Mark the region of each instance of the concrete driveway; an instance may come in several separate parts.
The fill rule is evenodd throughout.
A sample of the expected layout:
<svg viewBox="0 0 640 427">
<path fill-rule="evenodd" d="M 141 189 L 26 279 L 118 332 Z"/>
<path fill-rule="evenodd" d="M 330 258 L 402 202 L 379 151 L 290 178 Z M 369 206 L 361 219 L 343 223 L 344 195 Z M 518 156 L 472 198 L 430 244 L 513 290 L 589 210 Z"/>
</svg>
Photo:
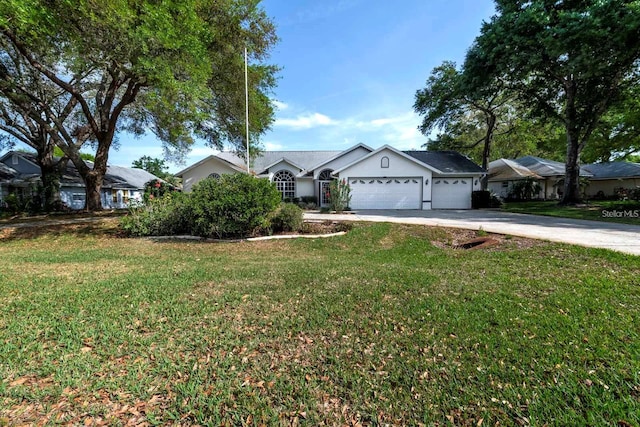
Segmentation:
<svg viewBox="0 0 640 427">
<path fill-rule="evenodd" d="M 640 217 L 637 225 L 633 225 L 571 219 L 532 215 L 509 213 L 493 210 L 367 210 L 344 214 L 304 213 L 305 219 L 387 222 L 436 226 L 477 230 L 481 228 L 488 232 L 566 243 L 589 247 L 603 248 L 640 256 Z"/>
</svg>

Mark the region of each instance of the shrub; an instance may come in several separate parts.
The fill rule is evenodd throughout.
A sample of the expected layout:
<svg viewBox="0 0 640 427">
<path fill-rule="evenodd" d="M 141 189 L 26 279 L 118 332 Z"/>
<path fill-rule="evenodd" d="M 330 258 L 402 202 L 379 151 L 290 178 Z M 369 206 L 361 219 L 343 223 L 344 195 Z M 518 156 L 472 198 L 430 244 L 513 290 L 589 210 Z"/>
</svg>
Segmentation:
<svg viewBox="0 0 640 427">
<path fill-rule="evenodd" d="M 330 184 L 329 195 L 329 204 L 331 210 L 339 213 L 345 211 L 343 210 L 348 210 L 351 199 L 351 189 L 345 178 L 340 180 L 332 180 Z"/>
<path fill-rule="evenodd" d="M 272 230 L 276 232 L 288 232 L 299 231 L 302 229 L 303 221 L 303 212 L 301 208 L 293 204 L 283 203 L 272 218 L 271 223 Z"/>
<path fill-rule="evenodd" d="M 222 238 L 247 236 L 259 228 L 265 228 L 268 224 L 268 217 L 280 204 L 281 196 L 274 184 L 264 179 L 260 179 L 244 174 L 229 174 L 216 179 L 205 179 L 194 186 L 191 198 L 194 218 L 193 233 L 201 236 Z"/>
<path fill-rule="evenodd" d="M 154 179 L 145 183 L 144 190 L 143 199 L 146 204 L 151 200 L 161 198 L 167 194 L 172 192 L 177 191 L 175 187 L 162 180 L 158 179 Z"/>
<path fill-rule="evenodd" d="M 491 199 L 491 192 L 485 190 L 472 191 L 472 209 L 479 209 L 486 208 L 490 207 Z"/>
<path fill-rule="evenodd" d="M 543 189 L 540 185 L 535 179 L 528 177 L 513 184 L 508 196 L 509 199 L 517 201 L 530 200 L 539 193 Z"/>
<path fill-rule="evenodd" d="M 139 236 L 154 236 L 169 235 L 190 234 L 194 224 L 193 210 L 190 203 L 190 199 L 188 195 L 177 192 L 166 194 L 160 198 L 151 198 L 148 203 L 139 207 L 131 208 L 129 214 L 121 219 L 121 227 L 126 235 Z"/>
<path fill-rule="evenodd" d="M 619 200 L 624 201 L 629 200 L 633 200 L 640 201 L 640 187 L 631 188 L 619 187 L 614 188 L 614 193 Z"/>
</svg>

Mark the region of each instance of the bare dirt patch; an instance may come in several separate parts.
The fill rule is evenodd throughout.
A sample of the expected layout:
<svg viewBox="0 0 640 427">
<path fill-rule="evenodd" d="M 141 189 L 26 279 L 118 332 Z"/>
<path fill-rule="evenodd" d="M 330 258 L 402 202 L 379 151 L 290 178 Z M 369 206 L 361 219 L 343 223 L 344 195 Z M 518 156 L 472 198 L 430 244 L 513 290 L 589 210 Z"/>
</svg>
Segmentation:
<svg viewBox="0 0 640 427">
<path fill-rule="evenodd" d="M 478 231 L 474 230 L 448 228 L 443 230 L 446 236 L 432 240 L 432 244 L 437 247 L 443 249 L 467 250 L 471 249 L 478 250 L 497 251 L 515 249 L 525 249 L 545 245 L 544 241 L 514 236 L 488 233 L 479 233 L 484 235 L 480 236 Z M 484 244 L 479 241 L 483 240 Z"/>
</svg>

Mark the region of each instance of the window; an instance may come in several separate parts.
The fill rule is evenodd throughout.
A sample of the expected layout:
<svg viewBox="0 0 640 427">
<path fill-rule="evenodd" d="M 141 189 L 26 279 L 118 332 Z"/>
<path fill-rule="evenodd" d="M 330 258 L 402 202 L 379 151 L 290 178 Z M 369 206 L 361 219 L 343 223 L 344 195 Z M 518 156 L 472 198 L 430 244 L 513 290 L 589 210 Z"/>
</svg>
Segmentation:
<svg viewBox="0 0 640 427">
<path fill-rule="evenodd" d="M 19 160 L 17 155 L 13 154 L 15 155 L 12 155 L 12 165 L 17 165 L 19 164 Z"/>
<path fill-rule="evenodd" d="M 77 202 L 84 202 L 85 200 L 85 194 L 78 193 L 74 193 L 73 195 L 72 193 L 72 201 Z"/>
<path fill-rule="evenodd" d="M 381 158 L 381 168 L 389 168 L 389 158 L 386 156 L 385 156 Z"/>
<path fill-rule="evenodd" d="M 508 181 L 503 181 L 502 184 L 502 188 L 508 188 L 509 184 Z"/>
<path fill-rule="evenodd" d="M 208 177 L 208 178 L 219 179 L 220 177 L 220 175 L 219 174 L 214 172 L 214 173 L 209 174 Z"/>
<path fill-rule="evenodd" d="M 319 175 L 318 179 L 322 181 L 329 181 L 333 179 L 332 175 L 331 177 L 332 170 L 330 169 L 326 169 L 322 171 L 321 171 Z"/>
<path fill-rule="evenodd" d="M 273 182 L 275 182 L 278 190 L 282 195 L 283 199 L 295 197 L 295 179 L 294 175 L 290 172 L 286 170 L 280 170 L 274 174 L 273 178 Z"/>
</svg>

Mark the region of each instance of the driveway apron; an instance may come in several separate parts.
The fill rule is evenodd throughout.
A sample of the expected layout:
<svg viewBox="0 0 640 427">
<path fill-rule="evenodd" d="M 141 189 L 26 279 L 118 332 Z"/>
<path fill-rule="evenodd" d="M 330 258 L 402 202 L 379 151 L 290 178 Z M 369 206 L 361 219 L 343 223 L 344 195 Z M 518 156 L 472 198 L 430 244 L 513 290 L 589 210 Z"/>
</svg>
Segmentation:
<svg viewBox="0 0 640 427">
<path fill-rule="evenodd" d="M 637 225 L 613 223 L 511 213 L 489 210 L 371 210 L 340 214 L 305 213 L 305 219 L 314 220 L 331 220 L 388 222 L 425 225 L 476 230 L 481 228 L 486 232 L 532 238 L 589 247 L 603 248 L 640 256 L 640 218 Z"/>
</svg>

